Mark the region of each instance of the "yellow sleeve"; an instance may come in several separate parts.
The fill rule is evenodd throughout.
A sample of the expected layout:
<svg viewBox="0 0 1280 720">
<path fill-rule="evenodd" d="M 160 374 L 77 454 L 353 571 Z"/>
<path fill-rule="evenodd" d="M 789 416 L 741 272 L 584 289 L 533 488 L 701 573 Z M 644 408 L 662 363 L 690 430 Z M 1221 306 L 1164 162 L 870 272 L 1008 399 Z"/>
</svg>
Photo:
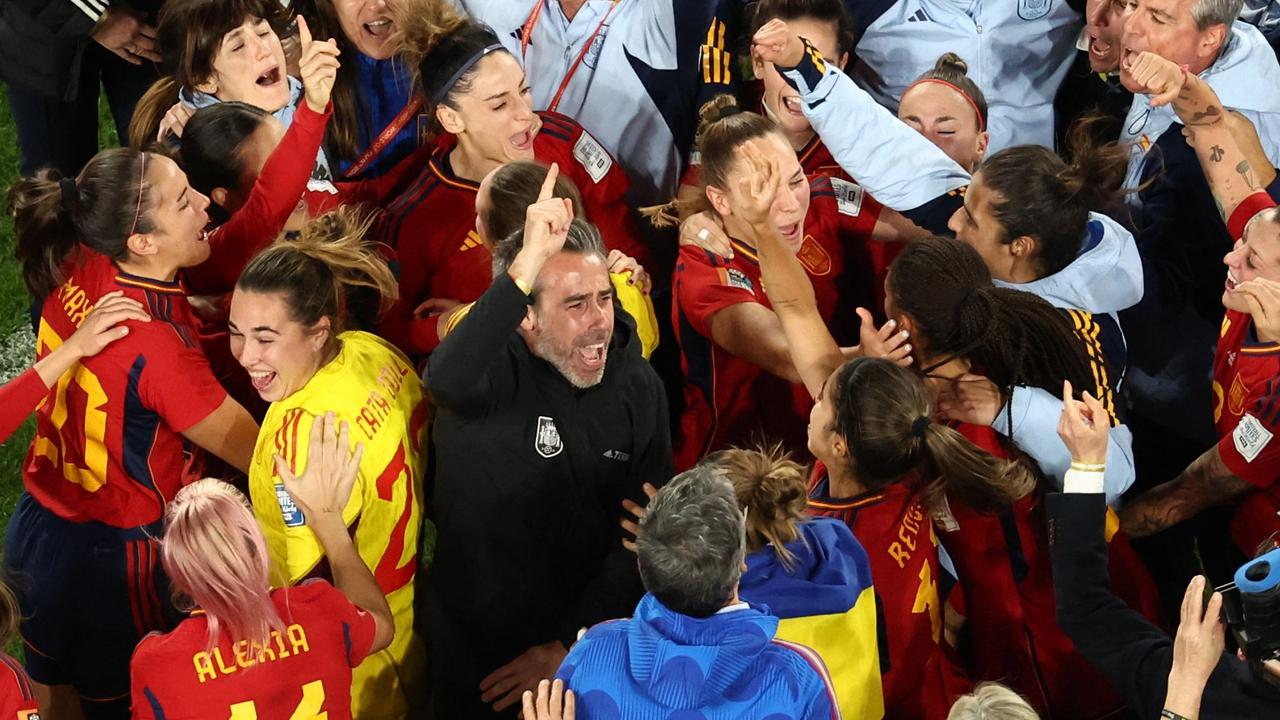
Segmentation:
<svg viewBox="0 0 1280 720">
<path fill-rule="evenodd" d="M 650 296 L 640 288 L 627 282 L 628 273 L 611 273 L 610 278 L 613 285 L 615 294 L 621 306 L 634 319 L 642 348 L 642 354 L 645 359 L 649 358 L 659 342 L 659 334 L 656 313 Z"/>
</svg>

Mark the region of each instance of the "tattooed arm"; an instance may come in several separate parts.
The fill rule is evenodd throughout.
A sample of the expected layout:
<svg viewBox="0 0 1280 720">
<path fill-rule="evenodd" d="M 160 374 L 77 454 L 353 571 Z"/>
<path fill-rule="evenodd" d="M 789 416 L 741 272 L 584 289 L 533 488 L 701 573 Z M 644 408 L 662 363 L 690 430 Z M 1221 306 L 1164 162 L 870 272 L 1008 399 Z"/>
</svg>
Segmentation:
<svg viewBox="0 0 1280 720">
<path fill-rule="evenodd" d="M 1251 484 L 1235 475 L 1228 469 L 1215 445 L 1194 461 L 1175 479 L 1151 489 L 1123 508 L 1120 513 L 1121 526 L 1130 537 L 1141 537 L 1157 533 L 1192 517 L 1207 508 L 1228 503 L 1253 488 Z"/>
<path fill-rule="evenodd" d="M 1184 134 L 1189 144 L 1195 151 L 1215 200 L 1224 218 L 1229 218 L 1234 209 L 1248 196 L 1266 187 L 1275 178 L 1275 168 L 1254 149 L 1258 144 L 1256 132 L 1247 119 L 1224 108 L 1213 89 L 1196 75 L 1187 72 L 1177 65 L 1153 53 L 1143 52 L 1133 64 L 1133 76 L 1152 97 L 1152 105 L 1157 106 L 1172 102 L 1173 110 L 1185 127 Z"/>
</svg>

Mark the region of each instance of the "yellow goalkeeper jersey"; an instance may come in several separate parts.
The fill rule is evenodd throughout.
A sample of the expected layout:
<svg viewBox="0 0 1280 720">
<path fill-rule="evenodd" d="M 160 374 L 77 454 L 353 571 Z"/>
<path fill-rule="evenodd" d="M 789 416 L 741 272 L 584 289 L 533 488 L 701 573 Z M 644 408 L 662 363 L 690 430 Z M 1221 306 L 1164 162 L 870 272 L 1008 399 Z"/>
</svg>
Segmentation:
<svg viewBox="0 0 1280 720">
<path fill-rule="evenodd" d="M 403 718 L 408 711 L 407 695 L 421 686 L 425 669 L 425 650 L 413 631 L 414 578 L 418 564 L 418 542 L 422 521 L 422 473 L 427 409 L 422 384 L 407 358 L 386 341 L 365 332 L 347 332 L 339 336 L 343 346 L 336 358 L 319 370 L 301 390 L 270 406 L 258 437 L 249 479 L 254 510 L 266 538 L 275 581 L 292 586 L 310 576 L 330 576 L 321 546 L 285 490 L 276 472 L 273 456 L 279 453 L 296 473 L 306 467 L 309 435 L 313 420 L 330 410 L 349 424 L 351 441 L 365 445 L 358 478 L 343 514 L 357 550 L 386 594 L 395 622 L 395 639 L 389 647 L 369 657 L 353 672 L 352 716 L 363 719 Z"/>
</svg>

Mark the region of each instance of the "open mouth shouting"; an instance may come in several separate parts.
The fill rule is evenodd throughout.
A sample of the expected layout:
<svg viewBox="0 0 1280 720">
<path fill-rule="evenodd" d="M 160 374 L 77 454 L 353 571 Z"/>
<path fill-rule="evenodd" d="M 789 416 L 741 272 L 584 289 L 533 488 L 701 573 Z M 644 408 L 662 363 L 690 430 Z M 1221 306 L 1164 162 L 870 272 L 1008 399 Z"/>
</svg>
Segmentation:
<svg viewBox="0 0 1280 720">
<path fill-rule="evenodd" d="M 268 88 L 272 87 L 280 83 L 283 79 L 283 75 L 278 65 L 274 65 L 258 76 L 255 82 L 259 87 Z"/>
</svg>

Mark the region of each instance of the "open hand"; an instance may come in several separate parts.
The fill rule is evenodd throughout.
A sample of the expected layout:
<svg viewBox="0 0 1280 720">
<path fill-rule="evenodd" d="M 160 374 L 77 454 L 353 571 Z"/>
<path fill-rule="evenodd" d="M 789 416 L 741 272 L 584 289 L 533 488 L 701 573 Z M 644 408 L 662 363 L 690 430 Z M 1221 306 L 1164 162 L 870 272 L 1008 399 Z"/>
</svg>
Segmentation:
<svg viewBox="0 0 1280 720">
<path fill-rule="evenodd" d="M 306 524 L 313 525 L 325 518 L 341 518 L 357 479 L 363 454 L 363 444 L 357 444 L 354 452 L 350 452 L 349 427 L 345 420 L 339 424 L 333 411 L 314 419 L 310 432 L 307 466 L 301 477 L 295 476 L 282 456 L 275 455 L 276 469 L 286 490 L 303 513 Z"/>
<path fill-rule="evenodd" d="M 66 342 L 81 357 L 91 357 L 97 354 L 108 345 L 127 335 L 130 329 L 121 323 L 127 320 L 146 322 L 151 319 L 140 302 L 124 296 L 122 291 L 114 291 L 99 298 L 93 309 L 79 327 Z"/>
</svg>

